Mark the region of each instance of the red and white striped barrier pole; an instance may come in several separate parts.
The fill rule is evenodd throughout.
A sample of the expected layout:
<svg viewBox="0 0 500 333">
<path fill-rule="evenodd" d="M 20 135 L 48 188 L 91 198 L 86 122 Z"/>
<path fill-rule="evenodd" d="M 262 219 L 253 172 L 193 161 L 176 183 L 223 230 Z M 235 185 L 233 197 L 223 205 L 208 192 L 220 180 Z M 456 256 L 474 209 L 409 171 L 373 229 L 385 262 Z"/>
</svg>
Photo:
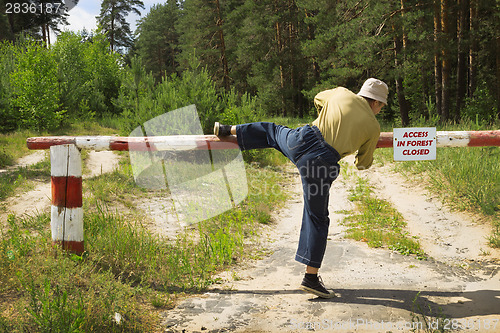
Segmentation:
<svg viewBox="0 0 500 333">
<path fill-rule="evenodd" d="M 436 147 L 470 147 L 493 146 L 500 146 L 500 130 L 493 130 L 489 131 L 437 131 Z M 382 132 L 377 145 L 377 148 L 386 148 L 393 147 L 393 132 Z"/>
<path fill-rule="evenodd" d="M 154 151 L 177 150 L 201 150 L 238 149 L 236 136 L 220 137 L 213 135 L 180 135 L 176 136 L 129 137 L 107 136 L 100 136 L 86 137 L 82 136 L 76 137 L 63 136 L 53 137 L 35 137 L 26 139 L 28 148 L 33 150 L 42 149 L 47 149 L 54 145 L 71 144 L 75 145 L 78 149 L 89 149 L 99 151 L 105 150 L 126 151 Z"/>
<path fill-rule="evenodd" d="M 82 167 L 80 151 L 73 144 L 64 144 L 50 147 L 52 196 L 51 223 L 52 239 L 54 243 L 61 245 L 63 249 L 81 255 L 84 251 L 83 213 L 82 202 Z"/>
<path fill-rule="evenodd" d="M 196 150 L 217 149 L 239 149 L 235 135 L 220 139 L 213 135 L 187 135 L 185 136 L 127 137 L 98 136 L 92 137 L 35 137 L 27 139 L 27 145 L 29 149 L 51 149 L 52 201 L 51 225 L 53 242 L 61 244 L 63 248 L 78 254 L 82 254 L 84 250 L 82 195 L 82 173 L 80 149 L 130 151 Z M 436 147 L 463 147 L 500 146 L 500 129 L 491 131 L 467 131 L 437 132 Z M 380 137 L 377 148 L 393 147 L 393 132 L 383 132 Z"/>
<path fill-rule="evenodd" d="M 26 139 L 28 148 L 33 150 L 42 149 L 48 149 L 52 146 L 67 144 L 73 144 L 79 149 L 106 150 L 129 151 L 150 151 L 173 150 L 188 150 L 225 149 L 238 149 L 237 141 L 235 136 L 231 136 L 224 138 L 219 138 L 213 135 L 187 135 L 183 136 L 130 137 L 99 136 L 91 137 L 68 137 L 64 136 L 56 137 L 34 137 Z M 491 146 L 500 146 L 500 130 L 494 130 L 490 131 L 438 131 L 436 147 L 468 147 Z M 377 148 L 387 148 L 393 146 L 393 132 L 383 132 L 380 136 Z"/>
</svg>

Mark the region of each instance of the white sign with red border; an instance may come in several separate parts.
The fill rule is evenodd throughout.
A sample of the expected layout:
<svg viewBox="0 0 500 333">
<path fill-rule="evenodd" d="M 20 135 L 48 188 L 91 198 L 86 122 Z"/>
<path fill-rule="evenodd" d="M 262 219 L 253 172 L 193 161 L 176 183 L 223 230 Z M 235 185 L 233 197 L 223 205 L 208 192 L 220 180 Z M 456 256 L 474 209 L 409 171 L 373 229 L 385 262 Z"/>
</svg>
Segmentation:
<svg viewBox="0 0 500 333">
<path fill-rule="evenodd" d="M 393 128 L 393 137 L 394 159 L 396 161 L 408 161 L 431 160 L 436 160 L 436 139 L 437 135 L 436 128 Z"/>
</svg>

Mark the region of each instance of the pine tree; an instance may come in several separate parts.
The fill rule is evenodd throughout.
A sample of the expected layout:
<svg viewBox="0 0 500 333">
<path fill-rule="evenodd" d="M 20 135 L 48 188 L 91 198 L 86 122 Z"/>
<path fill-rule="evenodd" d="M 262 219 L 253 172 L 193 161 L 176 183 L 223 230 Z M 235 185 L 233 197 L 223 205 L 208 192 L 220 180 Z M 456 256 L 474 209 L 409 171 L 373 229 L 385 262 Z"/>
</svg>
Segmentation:
<svg viewBox="0 0 500 333">
<path fill-rule="evenodd" d="M 226 27 L 225 20 L 225 12 L 219 0 L 186 0 L 183 4 L 183 14 L 179 21 L 179 29 L 183 32 L 180 39 L 180 44 L 182 49 L 182 53 L 179 58 L 183 67 L 186 68 L 194 51 L 202 65 L 207 67 L 209 72 L 216 83 L 229 91 L 231 83 L 229 71 L 228 56 L 224 32 Z"/>
<path fill-rule="evenodd" d="M 68 16 L 67 9 L 60 1 L 50 0 L 33 0 L 29 1 L 15 0 L 10 1 L 4 0 L 0 0 L 0 28 L 0 39 L 11 39 L 22 33 L 29 35 L 35 39 L 44 41 L 48 45 L 50 45 L 50 31 L 60 32 L 60 25 L 68 25 L 67 18 Z"/>
<path fill-rule="evenodd" d="M 126 20 L 126 18 L 130 12 L 136 13 L 137 15 L 141 15 L 140 9 L 144 9 L 144 3 L 140 0 L 102 0 L 100 15 L 96 17 L 100 26 L 107 34 L 110 45 L 112 51 L 117 50 L 120 48 L 127 48 L 133 46 L 133 40 L 130 25 Z"/>
<path fill-rule="evenodd" d="M 5 0 L 0 0 L 0 41 L 5 40 L 12 40 L 14 36 L 13 32 L 11 30 L 6 12 Z"/>
<path fill-rule="evenodd" d="M 177 72 L 178 68 L 178 64 L 176 58 L 179 52 L 178 40 L 179 36 L 175 26 L 180 14 L 179 8 L 177 2 L 173 0 L 170 0 L 163 4 L 154 5 L 146 16 L 140 20 L 136 34 L 136 42 L 137 53 L 140 57 L 147 71 L 151 71 L 157 82 L 163 77 Z"/>
<path fill-rule="evenodd" d="M 303 0 L 300 5 L 307 13 L 307 22 L 310 29 L 314 30 L 314 34 L 303 42 L 305 54 L 319 65 L 321 83 L 319 89 L 330 88 L 341 85 L 350 89 L 358 89 L 362 78 L 381 76 L 385 77 L 386 67 L 394 65 L 393 52 L 393 39 L 391 35 L 391 25 L 386 23 L 388 19 L 387 14 L 393 11 L 389 1 L 369 1 L 349 0 L 340 2 Z"/>
<path fill-rule="evenodd" d="M 303 13 L 299 9 L 295 0 L 257 1 L 247 0 L 243 5 L 236 9 L 229 17 L 239 17 L 239 27 L 235 35 L 237 42 L 235 49 L 234 78 L 243 77 L 246 82 L 248 91 L 259 95 L 265 106 L 271 113 L 285 116 L 302 115 L 308 110 L 308 103 L 302 92 L 305 89 L 309 89 L 305 85 L 307 74 L 307 60 L 302 53 L 300 41 L 305 33 L 303 21 Z"/>
</svg>

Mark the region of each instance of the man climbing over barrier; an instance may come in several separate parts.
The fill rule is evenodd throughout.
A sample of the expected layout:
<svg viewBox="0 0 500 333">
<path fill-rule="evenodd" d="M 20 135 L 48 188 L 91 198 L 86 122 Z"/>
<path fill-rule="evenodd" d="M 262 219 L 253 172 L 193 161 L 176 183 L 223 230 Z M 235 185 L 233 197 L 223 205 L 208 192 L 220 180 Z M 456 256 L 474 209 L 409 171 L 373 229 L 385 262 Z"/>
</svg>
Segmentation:
<svg viewBox="0 0 500 333">
<path fill-rule="evenodd" d="M 373 161 L 373 156 L 380 134 L 380 126 L 375 117 L 387 103 L 388 89 L 387 84 L 377 79 L 371 78 L 365 81 L 357 95 L 346 88 L 341 87 L 321 92 L 315 96 L 314 103 L 319 113 L 318 117 L 312 124 L 294 129 L 268 122 L 259 122 L 237 125 L 223 125 L 217 122 L 214 126 L 214 134 L 218 136 L 236 135 L 238 144 L 241 150 L 265 148 L 275 148 L 292 161 L 297 167 L 302 180 L 304 200 L 304 209 L 298 247 L 295 260 L 306 265 L 306 273 L 299 288 L 322 298 L 333 298 L 335 294 L 327 290 L 318 274 L 326 248 L 329 225 L 328 201 L 331 184 L 337 177 L 340 171 L 339 160 L 346 156 L 357 152 L 355 164 L 359 170 L 368 169 Z"/>
</svg>

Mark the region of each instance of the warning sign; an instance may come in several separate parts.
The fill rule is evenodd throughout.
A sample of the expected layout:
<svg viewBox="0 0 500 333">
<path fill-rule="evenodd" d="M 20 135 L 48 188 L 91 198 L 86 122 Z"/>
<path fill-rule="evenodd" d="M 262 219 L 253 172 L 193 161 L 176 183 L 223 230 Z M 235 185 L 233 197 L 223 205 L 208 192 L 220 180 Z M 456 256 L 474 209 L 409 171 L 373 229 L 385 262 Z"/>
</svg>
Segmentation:
<svg viewBox="0 0 500 333">
<path fill-rule="evenodd" d="M 394 128 L 393 135 L 394 161 L 398 161 L 436 160 L 436 128 Z"/>
</svg>

